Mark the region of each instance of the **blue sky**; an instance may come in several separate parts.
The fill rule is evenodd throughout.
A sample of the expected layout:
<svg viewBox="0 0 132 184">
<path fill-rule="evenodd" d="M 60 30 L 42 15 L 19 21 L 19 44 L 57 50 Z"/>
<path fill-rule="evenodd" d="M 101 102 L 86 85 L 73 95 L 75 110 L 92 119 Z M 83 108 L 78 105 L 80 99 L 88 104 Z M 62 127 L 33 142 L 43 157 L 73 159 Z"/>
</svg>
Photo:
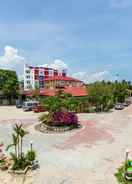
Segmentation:
<svg viewBox="0 0 132 184">
<path fill-rule="evenodd" d="M 30 64 L 40 64 L 53 63 L 55 59 L 63 60 L 69 67 L 69 73 L 73 73 L 77 77 L 85 78 L 89 79 L 96 75 L 97 79 L 102 73 L 102 77 L 110 79 L 115 77 L 116 73 L 118 73 L 121 79 L 127 79 L 132 81 L 132 25 L 131 19 L 132 17 L 132 0 L 53 0 L 24 0 L 20 1 L 16 0 L 6 0 L 1 1 L 0 10 L 0 66 L 2 67 L 6 65 L 15 66 L 19 74 L 22 74 L 22 63 L 26 62 Z M 14 63 L 14 59 L 10 60 L 11 50 L 7 62 L 5 58 L 6 50 L 3 50 L 8 46 L 11 48 L 15 49 L 16 60 L 21 60 Z"/>
</svg>

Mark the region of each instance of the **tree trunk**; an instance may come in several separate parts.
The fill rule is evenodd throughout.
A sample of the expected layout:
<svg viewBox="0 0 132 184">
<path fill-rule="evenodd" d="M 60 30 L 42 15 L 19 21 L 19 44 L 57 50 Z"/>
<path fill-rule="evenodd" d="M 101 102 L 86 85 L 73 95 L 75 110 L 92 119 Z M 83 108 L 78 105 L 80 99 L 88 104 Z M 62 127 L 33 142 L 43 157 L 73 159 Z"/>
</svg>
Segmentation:
<svg viewBox="0 0 132 184">
<path fill-rule="evenodd" d="M 20 139 L 18 137 L 18 158 L 20 155 Z"/>
<path fill-rule="evenodd" d="M 17 145 L 15 145 L 15 152 L 16 156 L 18 156 L 17 151 Z"/>
<path fill-rule="evenodd" d="M 23 138 L 21 138 L 21 156 L 22 158 L 23 146 Z"/>
</svg>

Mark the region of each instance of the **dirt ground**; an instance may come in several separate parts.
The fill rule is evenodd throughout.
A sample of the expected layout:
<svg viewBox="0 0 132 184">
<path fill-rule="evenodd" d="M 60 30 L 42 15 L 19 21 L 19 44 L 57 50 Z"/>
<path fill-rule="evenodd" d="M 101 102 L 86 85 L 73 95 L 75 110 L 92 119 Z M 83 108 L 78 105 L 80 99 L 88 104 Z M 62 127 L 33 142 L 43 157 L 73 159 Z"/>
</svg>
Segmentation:
<svg viewBox="0 0 132 184">
<path fill-rule="evenodd" d="M 22 122 L 29 133 L 25 138 L 24 143 L 24 148 L 26 151 L 29 147 L 29 143 L 32 139 L 34 149 L 37 150 L 37 157 L 39 161 L 40 165 L 40 169 L 29 174 L 24 178 L 19 176 L 15 177 L 8 174 L 4 172 L 0 172 L 0 184 L 8 184 L 12 182 L 12 184 L 117 184 L 116 178 L 114 176 L 117 166 L 118 168 L 123 160 L 124 162 L 125 155 L 125 151 L 127 148 L 132 149 L 132 106 L 130 106 L 121 111 L 114 111 L 107 113 L 83 114 L 78 115 L 80 121 L 83 126 L 81 129 L 75 131 L 58 134 L 44 134 L 39 132 L 34 129 L 34 125 L 38 123 L 38 116 L 41 114 L 35 114 L 32 112 L 23 112 L 22 109 L 17 109 L 14 107 L 0 107 L 0 142 L 3 141 L 7 145 L 10 141 L 12 131 L 12 127 L 14 123 L 18 122 Z"/>
</svg>

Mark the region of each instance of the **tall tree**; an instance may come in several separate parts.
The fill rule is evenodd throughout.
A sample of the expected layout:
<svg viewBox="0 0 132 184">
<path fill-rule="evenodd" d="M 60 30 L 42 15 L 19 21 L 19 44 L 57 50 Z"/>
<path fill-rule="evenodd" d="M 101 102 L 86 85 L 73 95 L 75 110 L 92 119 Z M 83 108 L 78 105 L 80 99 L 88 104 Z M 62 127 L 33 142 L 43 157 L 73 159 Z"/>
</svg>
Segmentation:
<svg viewBox="0 0 132 184">
<path fill-rule="evenodd" d="M 0 90 L 4 96 L 6 96 L 11 102 L 11 98 L 14 98 L 18 93 L 19 88 L 19 84 L 16 72 L 15 71 L 7 70 L 0 69 Z"/>
</svg>

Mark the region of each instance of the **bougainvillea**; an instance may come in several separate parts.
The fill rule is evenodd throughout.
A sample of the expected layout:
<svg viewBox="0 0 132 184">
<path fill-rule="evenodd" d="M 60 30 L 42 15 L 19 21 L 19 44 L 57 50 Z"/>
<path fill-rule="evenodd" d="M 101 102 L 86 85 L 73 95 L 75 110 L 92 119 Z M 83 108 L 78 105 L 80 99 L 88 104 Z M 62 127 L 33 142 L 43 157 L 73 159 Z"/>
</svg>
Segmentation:
<svg viewBox="0 0 132 184">
<path fill-rule="evenodd" d="M 54 112 L 53 115 L 53 120 L 51 124 L 54 126 L 66 126 L 75 125 L 75 127 L 78 123 L 78 118 L 76 114 L 72 112 L 68 112 L 58 111 L 59 112 Z"/>
</svg>

